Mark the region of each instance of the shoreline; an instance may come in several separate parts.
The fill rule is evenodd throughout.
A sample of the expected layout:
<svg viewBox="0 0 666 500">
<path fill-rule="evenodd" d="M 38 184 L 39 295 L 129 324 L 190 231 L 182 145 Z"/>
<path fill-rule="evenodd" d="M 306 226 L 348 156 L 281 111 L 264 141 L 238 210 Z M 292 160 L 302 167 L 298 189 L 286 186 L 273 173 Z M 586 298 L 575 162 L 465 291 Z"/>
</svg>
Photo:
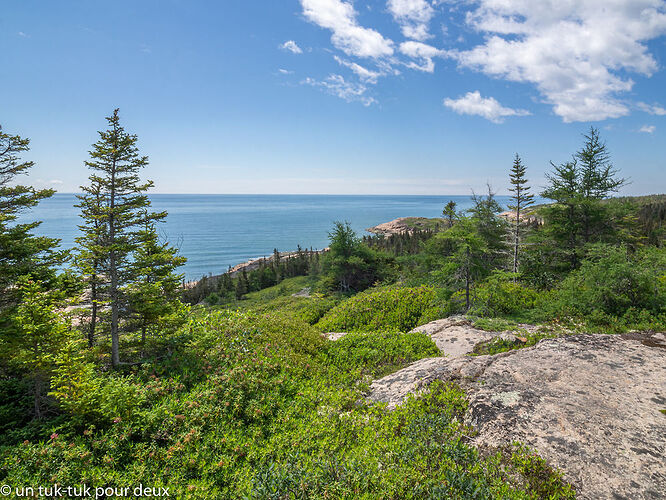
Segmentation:
<svg viewBox="0 0 666 500">
<path fill-rule="evenodd" d="M 214 275 L 205 276 L 206 279 L 218 279 L 227 274 L 233 278 L 237 276 L 244 271 L 249 272 L 257 269 L 263 264 L 268 264 L 272 262 L 274 258 L 273 253 L 272 255 L 253 258 L 230 267 L 226 272 Z M 320 255 L 330 250 L 328 247 L 321 249 L 301 249 L 300 254 L 311 255 Z M 278 252 L 280 259 L 288 260 L 299 256 L 299 251 L 294 251 Z M 183 285 L 183 289 L 190 289 L 195 287 L 202 279 L 186 281 Z"/>
</svg>

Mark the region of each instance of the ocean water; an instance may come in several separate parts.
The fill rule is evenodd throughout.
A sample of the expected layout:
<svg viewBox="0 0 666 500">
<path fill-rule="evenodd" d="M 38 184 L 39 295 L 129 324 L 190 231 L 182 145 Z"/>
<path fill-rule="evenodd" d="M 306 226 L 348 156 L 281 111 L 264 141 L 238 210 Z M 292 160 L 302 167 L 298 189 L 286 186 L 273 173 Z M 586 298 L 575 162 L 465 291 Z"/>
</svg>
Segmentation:
<svg viewBox="0 0 666 500">
<path fill-rule="evenodd" d="M 156 211 L 166 210 L 169 214 L 165 223 L 161 224 L 159 230 L 189 260 L 182 270 L 188 280 L 199 279 L 202 275 L 223 273 L 229 267 L 252 258 L 271 255 L 275 247 L 281 251 L 295 250 L 299 244 L 304 248 L 320 249 L 328 246 L 328 233 L 335 221 L 348 221 L 359 235 L 366 234 L 364 229 L 401 217 L 439 217 L 448 200 L 455 200 L 460 211 L 472 206 L 471 196 L 321 195 L 203 195 L 155 194 L 150 196 L 153 207 Z M 72 248 L 79 233 L 78 226 L 81 222 L 78 210 L 73 206 L 77 201 L 75 195 L 58 193 L 51 198 L 43 201 L 21 219 L 44 221 L 34 233 L 60 238 L 62 248 Z M 505 207 L 509 197 L 498 196 L 497 201 Z"/>
</svg>

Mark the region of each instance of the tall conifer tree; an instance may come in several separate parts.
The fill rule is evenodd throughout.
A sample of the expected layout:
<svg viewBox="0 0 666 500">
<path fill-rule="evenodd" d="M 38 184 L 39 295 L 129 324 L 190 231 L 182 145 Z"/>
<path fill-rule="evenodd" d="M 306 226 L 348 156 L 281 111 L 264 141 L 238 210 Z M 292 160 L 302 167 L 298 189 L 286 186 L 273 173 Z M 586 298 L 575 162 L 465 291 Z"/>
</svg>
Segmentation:
<svg viewBox="0 0 666 500">
<path fill-rule="evenodd" d="M 576 153 L 575 157 L 578 161 L 580 172 L 579 189 L 583 202 L 581 207 L 582 223 L 582 238 L 585 243 L 591 242 L 595 227 L 603 223 L 604 214 L 598 202 L 616 192 L 626 183 L 625 179 L 617 176 L 618 172 L 613 166 L 610 160 L 610 156 L 605 143 L 601 141 L 598 130 L 591 126 L 589 134 L 583 135 L 586 140 L 583 148 Z"/>
<path fill-rule="evenodd" d="M 618 172 L 610 162 L 610 157 L 605 144 L 601 142 L 598 130 L 592 127 L 585 137 L 586 141 L 582 149 L 575 154 L 571 161 L 558 165 L 551 162 L 553 173 L 546 174 L 549 184 L 541 195 L 557 202 L 543 209 L 546 222 L 545 232 L 553 239 L 555 254 L 564 250 L 564 262 L 558 263 L 559 258 L 555 257 L 556 267 L 562 267 L 561 272 L 577 268 L 586 245 L 613 236 L 614 229 L 609 221 L 608 207 L 600 201 L 618 191 L 627 181 L 617 176 Z"/>
<path fill-rule="evenodd" d="M 75 206 L 81 209 L 81 213 L 84 223 L 78 227 L 83 234 L 75 239 L 78 246 L 78 252 L 74 260 L 74 264 L 81 274 L 87 277 L 87 283 L 89 287 L 91 308 L 87 335 L 90 348 L 94 345 L 99 310 L 108 294 L 108 262 L 105 244 L 108 238 L 106 231 L 107 227 L 103 219 L 103 197 L 98 184 L 92 184 L 87 187 L 82 187 L 84 194 L 77 196 L 79 203 Z"/>
<path fill-rule="evenodd" d="M 511 197 L 512 203 L 507 207 L 515 212 L 515 222 L 513 226 L 513 272 L 517 274 L 519 265 L 519 252 L 521 241 L 521 214 L 524 209 L 530 206 L 534 203 L 534 195 L 529 192 L 531 188 L 527 185 L 528 181 L 526 177 L 526 168 L 523 164 L 520 156 L 516 153 L 510 175 L 511 188 L 508 190 L 513 193 Z"/>
<path fill-rule="evenodd" d="M 100 223 L 99 230 L 100 240 L 95 249 L 95 256 L 103 262 L 108 282 L 108 294 L 111 313 L 110 327 L 112 364 L 115 368 L 120 364 L 119 339 L 120 315 L 126 300 L 123 294 L 123 286 L 132 281 L 131 254 L 138 246 L 137 236 L 147 219 L 162 219 L 166 214 L 146 214 L 150 203 L 146 193 L 153 185 L 152 181 L 141 182 L 138 172 L 148 164 L 147 157 L 139 155 L 136 135 L 128 134 L 120 124 L 117 108 L 111 117 L 107 117 L 108 129 L 99 133 L 99 140 L 94 144 L 90 154 L 91 159 L 85 163 L 94 172 L 89 176 L 90 186 L 82 186 L 86 203 L 99 203 L 95 207 L 81 213 L 85 222 L 83 227 L 94 227 L 96 222 Z M 90 273 L 87 278 L 92 279 Z"/>
<path fill-rule="evenodd" d="M 445 205 L 443 212 L 443 216 L 447 219 L 448 223 L 448 227 L 452 227 L 457 217 L 456 207 L 457 205 L 455 201 L 451 200 Z"/>
<path fill-rule="evenodd" d="M 30 161 L 21 161 L 20 154 L 29 150 L 29 139 L 24 139 L 17 135 L 4 134 L 0 126 L 0 325 L 4 322 L 3 318 L 15 307 L 19 300 L 20 290 L 16 285 L 20 277 L 28 275 L 43 281 L 51 281 L 55 276 L 53 265 L 62 261 L 63 255 L 55 250 L 58 243 L 57 239 L 36 236 L 31 233 L 41 222 L 16 223 L 17 217 L 27 210 L 37 205 L 40 201 L 53 195 L 54 191 L 49 189 L 37 190 L 29 186 L 18 184 L 17 177 L 26 173 L 35 164 Z"/>
</svg>

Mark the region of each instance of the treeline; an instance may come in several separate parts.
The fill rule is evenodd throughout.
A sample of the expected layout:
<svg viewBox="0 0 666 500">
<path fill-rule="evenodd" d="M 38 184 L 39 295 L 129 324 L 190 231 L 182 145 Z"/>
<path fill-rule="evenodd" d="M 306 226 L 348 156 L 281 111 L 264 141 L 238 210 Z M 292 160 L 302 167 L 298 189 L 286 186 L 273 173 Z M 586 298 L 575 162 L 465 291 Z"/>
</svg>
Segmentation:
<svg viewBox="0 0 666 500">
<path fill-rule="evenodd" d="M 422 255 L 411 261 L 411 276 L 426 280 L 444 287 L 450 295 L 444 315 L 456 312 L 471 312 L 488 316 L 534 312 L 534 321 L 572 316 L 595 318 L 602 324 L 634 320 L 636 314 L 662 322 L 666 304 L 666 292 L 663 285 L 666 272 L 666 256 L 662 250 L 664 239 L 664 198 L 646 204 L 628 198 L 611 198 L 627 182 L 613 166 L 606 144 L 600 138 L 598 130 L 591 128 L 581 149 L 572 155 L 570 160 L 559 164 L 551 163 L 551 172 L 547 174 L 547 185 L 540 195 L 552 202 L 533 208 L 533 196 L 521 158 L 517 154 L 510 172 L 512 220 L 499 216 L 502 210 L 490 189 L 486 196 L 474 198 L 474 206 L 465 212 L 452 214 L 451 207 L 446 208 L 444 214 L 452 218 L 452 227 L 425 242 Z"/>
<path fill-rule="evenodd" d="M 414 230 L 386 235 L 369 235 L 363 236 L 362 241 L 365 244 L 376 249 L 382 250 L 396 256 L 415 254 L 419 253 L 422 249 L 422 243 L 431 238 L 436 232 L 428 229 L 414 229 Z"/>
<path fill-rule="evenodd" d="M 300 245 L 294 253 L 282 254 L 275 248 L 271 259 L 262 258 L 257 262 L 257 268 L 248 271 L 245 267 L 235 273 L 230 270 L 220 276 L 204 276 L 194 284 L 186 287 L 182 291 L 182 298 L 184 302 L 191 304 L 197 304 L 204 301 L 209 305 L 223 304 L 242 299 L 245 294 L 265 289 L 278 284 L 284 279 L 318 273 L 320 269 L 320 258 L 321 252 L 310 249 L 302 249 Z"/>
</svg>

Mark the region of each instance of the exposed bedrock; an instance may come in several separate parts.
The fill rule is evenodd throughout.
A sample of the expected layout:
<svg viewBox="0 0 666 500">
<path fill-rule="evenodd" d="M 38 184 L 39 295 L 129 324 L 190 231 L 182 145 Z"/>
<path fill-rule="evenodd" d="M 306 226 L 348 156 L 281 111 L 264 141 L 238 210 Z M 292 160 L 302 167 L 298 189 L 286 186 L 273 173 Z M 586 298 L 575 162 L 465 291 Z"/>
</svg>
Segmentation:
<svg viewBox="0 0 666 500">
<path fill-rule="evenodd" d="M 454 381 L 463 387 L 468 395 L 469 407 L 466 419 L 478 432 L 474 439 L 479 446 L 499 446 L 516 440 L 533 447 L 551 465 L 561 470 L 577 490 L 580 498 L 624 498 L 631 499 L 666 498 L 666 414 L 661 410 L 666 410 L 666 337 L 663 333 L 616 335 L 578 335 L 542 340 L 536 346 L 490 356 L 466 356 L 478 342 L 491 333 L 478 331 L 462 320 L 450 319 L 423 326 L 419 329 L 431 335 L 446 356 L 421 360 L 372 384 L 370 398 L 394 406 L 402 401 L 408 393 L 420 391 L 434 380 Z"/>
</svg>

